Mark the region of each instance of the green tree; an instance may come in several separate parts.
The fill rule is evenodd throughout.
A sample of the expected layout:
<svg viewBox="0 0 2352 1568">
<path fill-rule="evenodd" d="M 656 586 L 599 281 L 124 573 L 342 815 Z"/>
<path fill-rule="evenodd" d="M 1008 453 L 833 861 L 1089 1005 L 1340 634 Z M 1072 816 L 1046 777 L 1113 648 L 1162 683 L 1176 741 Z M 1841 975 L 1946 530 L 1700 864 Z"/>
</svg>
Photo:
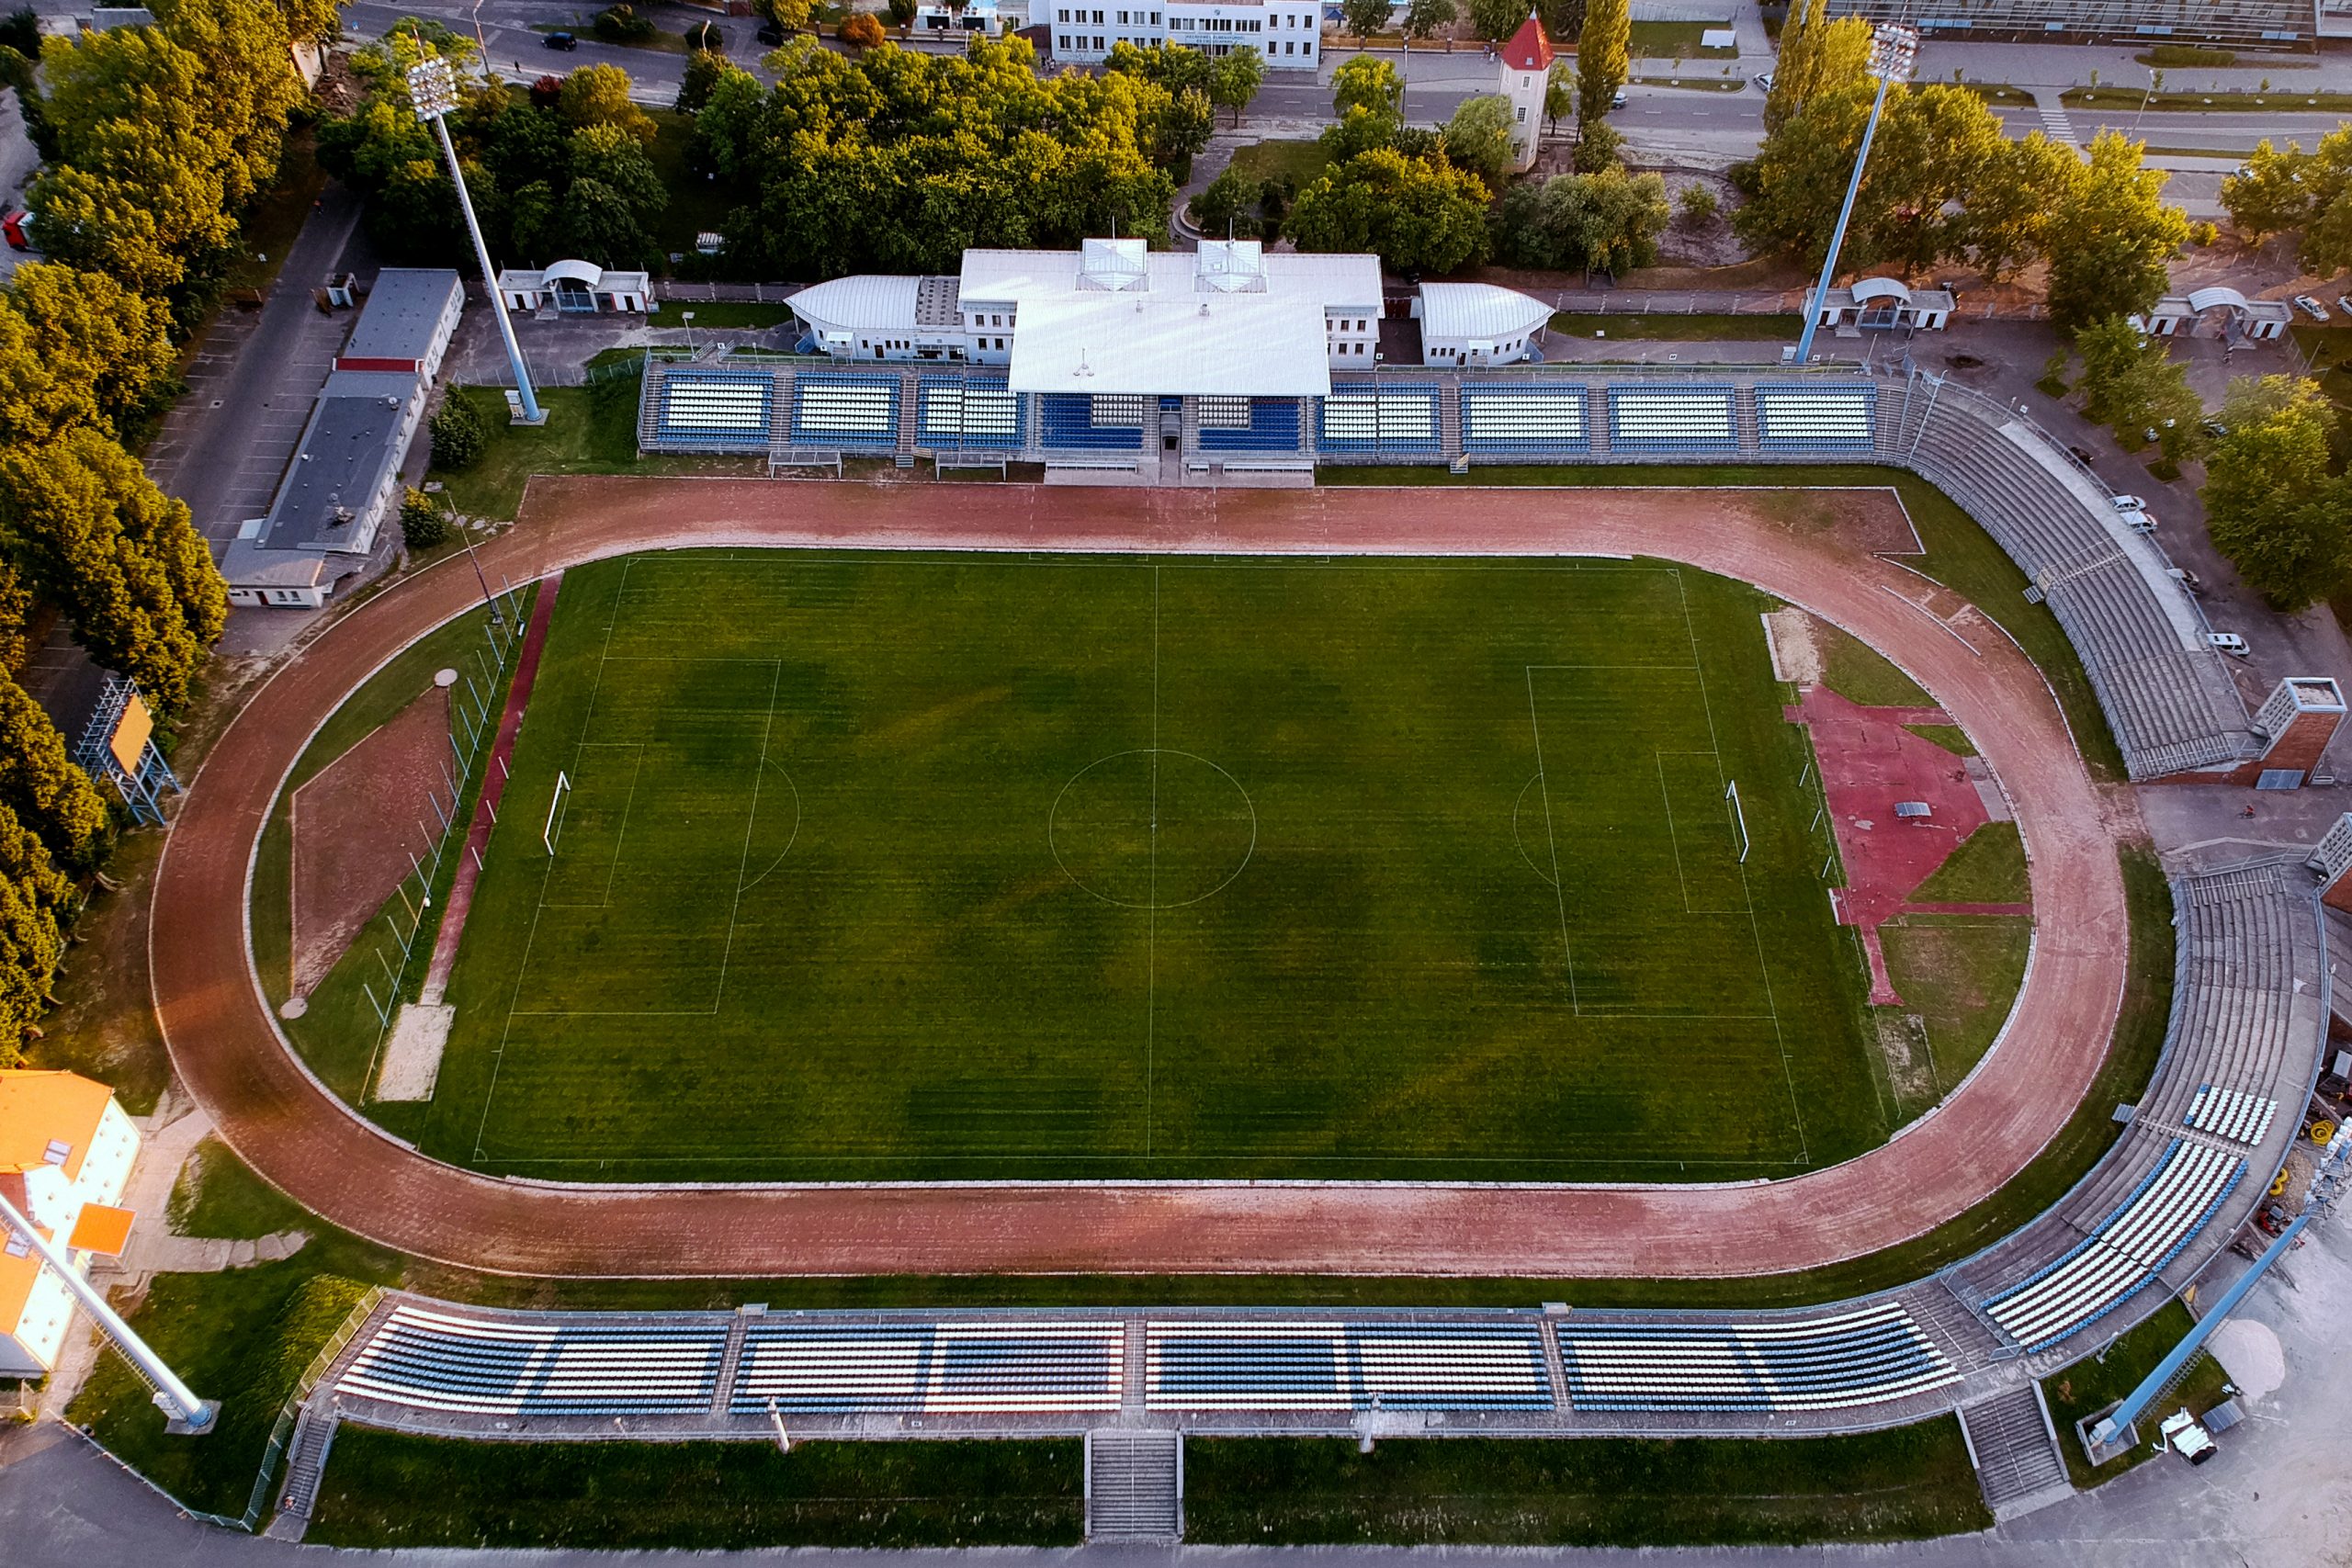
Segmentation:
<svg viewBox="0 0 2352 1568">
<path fill-rule="evenodd" d="M 2078 386 L 2085 395 L 2086 417 L 2111 427 L 2121 444 L 2136 446 L 2153 428 L 2162 455 L 2176 462 L 2193 454 L 2205 410 L 2188 381 L 2186 367 L 2172 360 L 2163 341 L 2147 337 L 2122 317 L 2110 317 L 2088 324 L 2075 333 L 2075 346 L 2084 364 Z"/>
<path fill-rule="evenodd" d="M 432 468 L 456 472 L 471 467 L 479 460 L 487 446 L 490 433 L 478 408 L 470 399 L 454 394 L 447 396 L 429 425 Z"/>
<path fill-rule="evenodd" d="M 60 864 L 79 870 L 92 864 L 110 823 L 107 805 L 88 775 L 71 761 L 63 738 L 42 708 L 11 679 L 0 676 L 0 805 L 34 833 Z"/>
<path fill-rule="evenodd" d="M 1407 41 L 1427 40 L 1442 28 L 1450 25 L 1457 18 L 1457 0 L 1408 0 L 1402 24 L 1403 32 Z"/>
<path fill-rule="evenodd" d="M 2228 434 L 2215 439 L 2207 462 L 2208 480 L 2201 492 L 2213 542 L 2257 592 L 2280 611 L 2297 611 L 2339 590 L 2352 574 L 2352 492 L 2344 478 L 2329 474 L 2328 406 L 2316 383 L 2300 378 L 2268 376 L 2233 381 L 2219 416 Z"/>
<path fill-rule="evenodd" d="M 1188 88 L 1210 95 L 1217 78 L 1217 65 L 1207 53 L 1179 44 L 1162 42 L 1142 47 L 1124 39 L 1114 42 L 1105 66 L 1108 70 L 1139 77 L 1177 93 Z"/>
<path fill-rule="evenodd" d="M 1556 133 L 1558 121 L 1574 114 L 1576 104 L 1575 66 L 1573 57 L 1563 56 L 1555 59 L 1548 70 L 1544 105 L 1544 113 L 1548 130 Z"/>
<path fill-rule="evenodd" d="M 1373 252 L 1393 269 L 1446 274 L 1484 258 L 1488 240 L 1486 215 L 1489 193 L 1481 180 L 1436 156 L 1409 157 L 1393 149 L 1375 149 L 1330 170 L 1300 195 L 1288 220 L 1288 233 L 1301 251 Z"/>
<path fill-rule="evenodd" d="M 1361 53 L 1343 62 L 1334 72 L 1331 84 L 1335 111 L 1341 115 L 1358 108 L 1383 114 L 1401 120 L 1404 84 L 1395 66 L 1386 61 Z"/>
<path fill-rule="evenodd" d="M 426 551 L 446 543 L 451 533 L 449 520 L 434 498 L 419 489 L 405 488 L 398 514 L 404 545 L 413 552 Z"/>
<path fill-rule="evenodd" d="M 1498 94 L 1469 97 L 1459 106 L 1445 129 L 1444 142 L 1447 154 L 1456 165 L 1478 175 L 1491 188 L 1499 187 L 1512 170 L 1514 161 L 1511 142 L 1512 107 L 1510 99 Z"/>
<path fill-rule="evenodd" d="M 0 560 L 0 675 L 21 670 L 30 650 L 29 627 L 35 604 L 32 593 L 14 567 L 5 560 Z"/>
<path fill-rule="evenodd" d="M 1552 270 L 1594 269 L 1617 275 L 1656 263 L 1658 239 L 1671 219 L 1664 178 L 1655 172 L 1634 175 L 1620 166 L 1589 175 L 1566 175 L 1515 186 L 1507 195 L 1495 222 L 1497 256 L 1508 265 Z"/>
<path fill-rule="evenodd" d="M 711 91 L 727 70 L 725 56 L 712 51 L 697 50 L 689 55 L 673 107 L 684 114 L 698 112 L 708 100 Z"/>
<path fill-rule="evenodd" d="M 1216 61 L 1208 96 L 1214 105 L 1229 109 L 1237 128 L 1241 115 L 1263 85 L 1264 62 L 1257 49 L 1242 45 Z"/>
<path fill-rule="evenodd" d="M 910 28 L 919 14 L 917 0 L 888 0 L 887 12 L 893 25 L 904 29 Z"/>
<path fill-rule="evenodd" d="M 1214 237 L 1228 235 L 1235 238 L 1253 238 L 1259 234 L 1258 210 L 1263 186 L 1230 165 L 1190 199 L 1190 209 L 1193 220 L 1204 234 Z"/>
<path fill-rule="evenodd" d="M 754 11 L 761 18 L 773 24 L 788 36 L 808 30 L 812 10 L 811 0 L 754 0 Z M 912 20 L 911 11 L 908 19 Z"/>
<path fill-rule="evenodd" d="M 85 427 L 47 445 L 0 452 L 0 531 L 9 558 L 39 592 L 66 613 L 78 639 L 99 663 L 130 676 L 158 708 L 169 714 L 186 704 L 196 668 L 226 623 L 226 588 L 183 502 L 164 493 L 147 479 L 138 461 L 102 433 Z"/>
<path fill-rule="evenodd" d="M 20 265 L 0 298 L 0 444 L 42 443 L 78 424 L 97 424 L 117 434 L 142 424 L 155 412 L 176 374 L 167 311 L 160 301 L 132 292 L 104 275 L 44 262 Z"/>
<path fill-rule="evenodd" d="M 1988 281 L 1998 281 L 2050 254 L 2054 214 L 2072 207 L 2085 169 L 2074 148 L 2051 141 L 2037 129 L 2019 141 L 2006 143 L 1968 194 L 1958 233 L 1969 256 Z"/>
<path fill-rule="evenodd" d="M 576 68 L 564 78 L 557 107 L 560 118 L 573 128 L 605 125 L 617 126 L 648 145 L 655 139 L 655 122 L 630 100 L 631 81 L 626 71 L 616 65 L 599 63 Z"/>
<path fill-rule="evenodd" d="M 2282 151 L 2266 137 L 2236 173 L 2223 178 L 2219 197 L 2238 232 L 2251 243 L 2304 227 L 2313 215 L 2319 182 L 2305 180 L 2319 162 L 2292 141 Z"/>
<path fill-rule="evenodd" d="M 1630 11 L 1628 0 L 1589 0 L 1577 52 L 1577 107 L 1580 137 L 1607 115 L 1615 94 L 1625 83 L 1629 70 Z"/>
<path fill-rule="evenodd" d="M 1370 39 L 1387 26 L 1391 16 L 1390 0 L 1340 0 L 1341 21 L 1345 31 L 1362 39 Z"/>
<path fill-rule="evenodd" d="M 1473 29 L 1480 38 L 1491 41 L 1506 39 L 1512 36 L 1530 15 L 1529 0 L 1467 0 L 1468 17 Z"/>
<path fill-rule="evenodd" d="M 2054 231 L 2064 241 L 2053 247 L 2050 265 L 2049 306 L 2053 322 L 2071 330 L 2109 315 L 2144 312 L 2162 296 L 2168 283 L 2168 263 L 2188 238 L 2188 221 L 2184 212 L 2161 198 L 2168 175 L 2142 166 L 2144 145 L 2110 131 L 2098 134 L 2089 148 L 2089 160 L 2072 200 L 2058 215 Z"/>
<path fill-rule="evenodd" d="M 730 183 L 752 172 L 753 152 L 766 104 L 767 89 L 749 72 L 729 65 L 721 72 L 696 116 L 694 131 L 696 157 L 722 179 Z"/>
<path fill-rule="evenodd" d="M 871 13 L 858 12 L 847 17 L 840 26 L 839 35 L 843 42 L 861 50 L 872 50 L 881 48 L 887 40 L 881 25 Z"/>
<path fill-rule="evenodd" d="M 0 1068 L 17 1065 L 28 1031 L 50 1005 L 49 984 L 63 953 L 62 922 L 69 917 L 74 902 L 74 886 L 57 868 L 48 850 L 6 805 L 0 803 Z"/>
<path fill-rule="evenodd" d="M 1763 118 L 1768 137 L 1778 132 L 1817 96 L 1844 91 L 1866 80 L 1873 30 L 1867 19 L 1851 16 L 1833 20 L 1826 17 L 1826 0 L 1802 0 L 1793 6 L 1782 31 L 1772 88 L 1767 96 Z"/>
</svg>

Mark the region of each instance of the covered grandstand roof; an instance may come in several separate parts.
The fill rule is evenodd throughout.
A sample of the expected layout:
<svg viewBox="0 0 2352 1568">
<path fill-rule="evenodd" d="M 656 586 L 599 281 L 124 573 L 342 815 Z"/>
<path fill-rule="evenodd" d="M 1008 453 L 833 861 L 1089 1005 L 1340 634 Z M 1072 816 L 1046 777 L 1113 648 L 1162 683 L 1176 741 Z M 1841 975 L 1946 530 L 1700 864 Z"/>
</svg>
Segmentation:
<svg viewBox="0 0 2352 1568">
<path fill-rule="evenodd" d="M 1015 392 L 1259 397 L 1321 397 L 1330 390 L 1323 307 L 1312 299 L 1243 293 L 1174 297 L 1091 292 L 1040 296 L 1024 302 L 1011 356 L 1009 388 Z"/>
<path fill-rule="evenodd" d="M 907 275 L 857 275 L 822 282 L 791 295 L 789 304 L 802 321 L 820 330 L 848 333 L 906 329 L 915 326 L 924 277 Z"/>
<path fill-rule="evenodd" d="M 1235 291 L 1235 273 L 1254 260 L 1262 270 L 1262 293 L 1311 299 L 1318 308 L 1349 307 L 1377 308 L 1383 295 L 1378 258 L 1370 254 L 1267 254 L 1253 244 L 1254 259 L 1237 246 L 1212 241 L 1198 253 L 1127 251 L 1118 261 L 1119 267 L 1139 261 L 1143 269 L 1134 281 L 1121 276 L 1119 292 L 1186 297 Z M 1109 291 L 1112 261 L 1098 255 L 1099 268 L 1091 277 L 1086 271 L 1088 252 L 973 249 L 964 252 L 959 281 L 963 300 L 1023 304 L 1034 299 Z"/>
</svg>

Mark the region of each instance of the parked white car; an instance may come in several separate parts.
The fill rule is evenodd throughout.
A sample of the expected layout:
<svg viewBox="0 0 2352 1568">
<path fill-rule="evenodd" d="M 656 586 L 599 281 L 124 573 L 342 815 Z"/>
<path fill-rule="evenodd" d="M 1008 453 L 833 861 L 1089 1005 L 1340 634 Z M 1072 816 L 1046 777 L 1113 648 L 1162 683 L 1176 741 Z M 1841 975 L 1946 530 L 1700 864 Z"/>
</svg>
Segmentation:
<svg viewBox="0 0 2352 1568">
<path fill-rule="evenodd" d="M 2352 297 L 2338 295 L 2335 300 L 2336 307 L 2345 311 L 2348 316 L 2352 316 Z"/>
<path fill-rule="evenodd" d="M 2146 503 L 2143 498 L 2132 494 L 2118 494 L 2110 497 L 2110 503 L 2118 512 L 2137 512 L 2145 510 Z"/>
<path fill-rule="evenodd" d="M 1753 80 L 1760 91 L 1769 94 L 1773 90 L 1775 77 L 1771 72 L 1758 73 Z"/>
<path fill-rule="evenodd" d="M 2238 634 L 2224 632 L 2211 632 L 2207 634 L 2206 642 L 2214 650 L 2243 659 L 2248 657 L 2250 650 L 2245 639 Z"/>
<path fill-rule="evenodd" d="M 2121 520 L 2134 532 L 2144 534 L 2154 534 L 2157 528 L 2157 521 L 2154 514 L 2143 509 L 2132 511 L 2126 511 L 2120 513 Z"/>
<path fill-rule="evenodd" d="M 2324 322 L 2331 319 L 2328 310 L 2317 299 L 2308 295 L 2293 296 L 2292 303 L 2311 317 L 2313 321 Z"/>
</svg>

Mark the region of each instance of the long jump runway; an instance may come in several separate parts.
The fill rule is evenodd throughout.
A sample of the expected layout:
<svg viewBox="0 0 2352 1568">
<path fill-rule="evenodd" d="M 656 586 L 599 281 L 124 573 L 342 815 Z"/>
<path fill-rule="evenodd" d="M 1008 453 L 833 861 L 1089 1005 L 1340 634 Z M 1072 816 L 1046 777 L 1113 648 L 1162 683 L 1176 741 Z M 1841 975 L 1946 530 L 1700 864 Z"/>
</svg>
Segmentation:
<svg viewBox="0 0 2352 1568">
<path fill-rule="evenodd" d="M 787 546 L 1226 553 L 1650 555 L 1746 581 L 1838 624 L 1903 664 L 1967 730 L 2014 800 L 2030 854 L 2037 947 L 2006 1039 L 1948 1104 L 1890 1143 L 1842 1165 L 1779 1181 L 1731 1186 L 1199 1183 L 595 1187 L 486 1178 L 428 1159 L 358 1119 L 297 1064 L 254 980 L 244 932 L 247 864 L 278 785 L 318 725 L 382 661 L 480 598 L 467 564 L 447 559 L 337 621 L 252 696 L 191 783 L 157 876 L 150 941 L 154 1004 L 177 1070 L 240 1156 L 266 1179 L 333 1223 L 390 1247 L 458 1267 L 533 1275 L 664 1276 L 1023 1272 L 1457 1274 L 1563 1278 L 1747 1275 L 1807 1269 L 1876 1251 L 1922 1234 L 1994 1193 L 2055 1136 L 2091 1086 L 2117 1018 L 2129 942 L 2120 873 L 2098 798 L 2054 701 L 2033 665 L 1981 615 L 1954 629 L 1920 607 L 1928 585 L 1888 562 L 1798 533 L 1742 491 L 1474 489 L 1223 491 L 628 479 L 535 479 L 516 527 L 480 551 L 486 572 L 520 581 L 597 558 L 658 547 Z"/>
</svg>

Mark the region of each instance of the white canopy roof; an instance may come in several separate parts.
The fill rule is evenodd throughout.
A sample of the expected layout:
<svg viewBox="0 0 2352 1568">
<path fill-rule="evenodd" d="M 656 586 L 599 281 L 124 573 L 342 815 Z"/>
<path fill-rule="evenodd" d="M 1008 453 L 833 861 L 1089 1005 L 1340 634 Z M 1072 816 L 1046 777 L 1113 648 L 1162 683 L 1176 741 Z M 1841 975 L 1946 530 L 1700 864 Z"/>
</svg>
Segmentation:
<svg viewBox="0 0 2352 1568">
<path fill-rule="evenodd" d="M 602 278 L 602 269 L 592 264 L 575 259 L 557 261 L 543 271 L 544 281 L 550 286 L 560 282 L 575 282 L 592 290 Z"/>
<path fill-rule="evenodd" d="M 1493 342 L 1531 333 L 1549 321 L 1553 310 L 1546 303 L 1517 291 L 1488 284 L 1426 283 L 1420 286 L 1422 333 L 1425 339 Z"/>
<path fill-rule="evenodd" d="M 825 281 L 793 294 L 788 301 L 797 318 L 814 329 L 842 333 L 913 330 L 916 324 L 918 298 L 923 278 L 908 275 L 858 275 Z"/>
<path fill-rule="evenodd" d="M 1023 308 L 1022 325 L 1026 328 L 1025 302 L 1036 298 L 1102 291 L 1123 262 L 1105 261 L 1095 280 L 1082 281 L 1082 252 L 970 249 L 963 253 L 959 280 L 961 299 L 967 304 L 1012 304 Z M 1308 298 L 1319 307 L 1377 310 L 1383 296 L 1379 259 L 1370 254 L 1266 253 L 1253 242 L 1244 242 L 1256 254 L 1265 293 Z M 1208 242 L 1200 253 L 1130 251 L 1142 265 L 1139 291 L 1178 297 L 1232 291 L 1234 271 L 1250 265 L 1247 253 L 1222 242 Z M 1122 291 L 1137 291 L 1134 284 L 1123 284 Z"/>
<path fill-rule="evenodd" d="M 1091 293 L 1032 298 L 1022 306 L 1019 333 L 1012 341 L 1009 384 L 1013 392 L 1259 397 L 1321 397 L 1329 391 L 1323 307 L 1313 299 L 1250 294 L 1164 296 Z"/>
</svg>

